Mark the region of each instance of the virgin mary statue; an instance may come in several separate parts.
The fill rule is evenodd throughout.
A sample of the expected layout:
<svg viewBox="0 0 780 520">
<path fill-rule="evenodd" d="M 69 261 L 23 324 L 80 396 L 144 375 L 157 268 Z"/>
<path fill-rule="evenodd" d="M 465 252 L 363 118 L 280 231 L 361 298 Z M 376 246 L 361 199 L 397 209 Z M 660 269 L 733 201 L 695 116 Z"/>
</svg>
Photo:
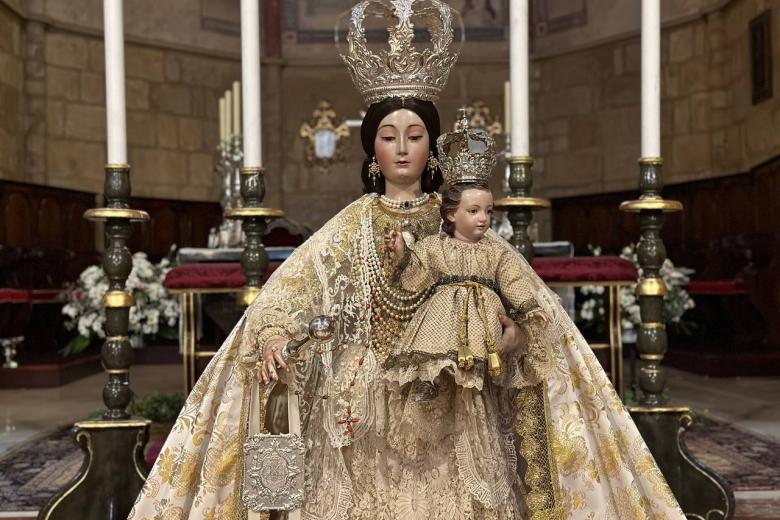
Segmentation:
<svg viewBox="0 0 780 520">
<path fill-rule="evenodd" d="M 517 272 L 511 273 L 533 296 L 533 305 L 507 309 L 500 348 L 507 375 L 499 381 L 486 377 L 480 388 L 464 388 L 441 376 L 432 394 L 410 384 L 400 389 L 386 382 L 383 365 L 416 310 L 431 292 L 409 293 L 394 285 L 384 243 L 387 230 L 401 229 L 407 241 L 440 233 L 440 200 L 436 193 L 442 182 L 435 144 L 441 128 L 435 104 L 458 55 L 455 26 L 460 16 L 442 0 L 365 0 L 351 9 L 346 49 L 342 57 L 358 90 L 369 106 L 360 131 L 366 156 L 361 174 L 365 194 L 340 211 L 278 268 L 232 331 L 194 387 L 131 512 L 130 519 L 246 519 L 249 514 L 241 499 L 244 450 L 252 420 L 273 433 L 285 431 L 285 401 L 277 398 L 284 382 L 297 396 L 304 455 L 304 498 L 299 515 L 306 520 L 401 519 L 683 519 L 679 506 L 625 408 L 584 339 L 553 294 L 519 255 Z M 320 314 L 332 317 L 337 326 L 331 339 L 302 349 L 295 362 L 280 355 L 287 341 L 303 337 L 311 320 Z M 386 28 L 387 48 L 377 50 L 366 42 L 368 21 Z M 418 45 L 414 34 L 422 29 L 428 33 Z"/>
</svg>

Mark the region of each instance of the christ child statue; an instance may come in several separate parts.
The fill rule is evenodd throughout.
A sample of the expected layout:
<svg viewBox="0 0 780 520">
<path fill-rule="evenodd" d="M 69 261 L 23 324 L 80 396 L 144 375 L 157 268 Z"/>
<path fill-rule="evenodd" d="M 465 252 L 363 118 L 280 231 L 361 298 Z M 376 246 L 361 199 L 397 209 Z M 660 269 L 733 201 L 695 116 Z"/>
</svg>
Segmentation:
<svg viewBox="0 0 780 520">
<path fill-rule="evenodd" d="M 494 198 L 486 185 L 478 182 L 466 182 L 448 186 L 441 197 L 442 233 L 428 237 L 409 247 L 399 231 L 389 232 L 388 243 L 396 265 L 396 282 L 406 290 L 420 291 L 435 285 L 433 294 L 416 313 L 398 343 L 385 362 L 387 378 L 402 385 L 416 380 L 432 384 L 442 371 L 450 373 L 459 385 L 481 389 L 486 371 L 495 379 L 502 377 L 502 361 L 497 348 L 502 336 L 501 317 L 508 314 L 514 320 L 521 321 L 533 314 L 544 315 L 525 279 L 521 257 L 508 244 L 490 229 Z"/>
</svg>

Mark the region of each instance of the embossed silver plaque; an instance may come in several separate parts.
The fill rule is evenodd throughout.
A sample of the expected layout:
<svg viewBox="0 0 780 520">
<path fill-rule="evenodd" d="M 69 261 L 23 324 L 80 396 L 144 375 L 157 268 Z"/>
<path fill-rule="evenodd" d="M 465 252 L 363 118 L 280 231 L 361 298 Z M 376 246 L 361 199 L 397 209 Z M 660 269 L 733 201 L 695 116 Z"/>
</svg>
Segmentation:
<svg viewBox="0 0 780 520">
<path fill-rule="evenodd" d="M 288 511 L 298 508 L 302 505 L 304 496 L 304 462 L 305 446 L 299 434 L 256 434 L 249 437 L 243 448 L 245 461 L 242 488 L 242 499 L 246 507 L 253 511 L 281 510 Z"/>
</svg>

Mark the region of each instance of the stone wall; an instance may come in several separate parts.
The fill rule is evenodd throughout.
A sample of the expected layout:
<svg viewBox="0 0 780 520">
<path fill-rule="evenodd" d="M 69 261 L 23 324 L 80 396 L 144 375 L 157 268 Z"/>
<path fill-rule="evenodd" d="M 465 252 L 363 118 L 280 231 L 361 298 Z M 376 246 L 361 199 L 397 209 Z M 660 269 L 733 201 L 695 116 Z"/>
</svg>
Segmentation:
<svg viewBox="0 0 780 520">
<path fill-rule="evenodd" d="M 218 180 L 213 172 L 214 150 L 218 141 L 218 98 L 240 74 L 239 64 L 233 60 L 196 55 L 191 53 L 128 43 L 125 50 L 128 157 L 132 170 L 133 192 L 134 196 L 199 200 L 216 200 L 218 196 Z M 104 49 L 101 39 L 72 32 L 54 29 L 46 32 L 45 41 L 46 85 L 46 183 L 56 186 L 101 192 L 105 159 L 105 106 Z"/>
<path fill-rule="evenodd" d="M 133 0 L 124 3 L 123 15 L 126 40 L 143 42 L 162 47 L 169 47 L 229 55 L 237 55 L 240 51 L 240 2 L 232 0 Z M 61 25 L 102 36 L 103 18 L 103 0 L 81 0 L 59 1 L 33 0 L 11 0 L 15 2 L 23 1 L 26 5 L 26 14 L 32 18 L 49 21 L 54 25 Z"/>
<path fill-rule="evenodd" d="M 23 155 L 24 127 L 23 112 L 24 64 L 23 53 L 24 23 L 17 13 L 0 3 L 0 115 L 0 174 L 0 178 L 23 180 Z"/>
<path fill-rule="evenodd" d="M 537 56 L 552 56 L 590 46 L 601 44 L 634 35 L 640 30 L 641 18 L 641 1 L 591 0 L 532 0 L 534 20 L 534 50 Z M 678 23 L 683 20 L 691 19 L 721 7 L 727 0 L 675 0 L 673 1 L 661 1 L 661 22 L 665 25 Z"/>
<path fill-rule="evenodd" d="M 667 184 L 742 172 L 780 154 L 780 97 L 776 92 L 773 98 L 756 105 L 751 102 L 748 21 L 763 11 L 768 3 L 743 0 L 729 2 L 723 9 L 664 30 L 662 42 L 662 153 L 664 160 L 664 179 Z M 532 74 L 532 152 L 536 160 L 536 185 L 541 196 L 555 197 L 625 190 L 636 187 L 640 149 L 640 40 L 635 37 L 559 56 L 535 60 Z M 774 56 L 780 56 L 780 40 L 774 38 Z M 773 25 L 777 29 L 780 10 L 774 8 Z M 780 81 L 780 68 L 774 67 L 774 85 Z"/>
</svg>

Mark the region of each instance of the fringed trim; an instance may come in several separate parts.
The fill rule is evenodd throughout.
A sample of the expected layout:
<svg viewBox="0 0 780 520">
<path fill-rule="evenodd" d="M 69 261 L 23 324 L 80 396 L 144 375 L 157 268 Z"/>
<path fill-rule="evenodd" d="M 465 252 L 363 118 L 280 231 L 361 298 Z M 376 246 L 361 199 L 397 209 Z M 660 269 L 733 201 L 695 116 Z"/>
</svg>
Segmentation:
<svg viewBox="0 0 780 520">
<path fill-rule="evenodd" d="M 535 386 L 522 388 L 517 398 L 519 414 L 516 430 L 520 438 L 520 452 L 527 465 L 525 476 L 525 482 L 529 490 L 526 498 L 528 508 L 531 513 L 530 520 L 563 520 L 564 517 L 559 504 L 556 504 L 555 486 L 558 482 L 553 482 L 554 472 L 547 432 L 546 412 L 544 401 L 544 391 L 543 382 Z"/>
<path fill-rule="evenodd" d="M 510 484 L 506 475 L 498 479 L 493 483 L 488 483 L 478 474 L 472 451 L 465 433 L 461 433 L 458 437 L 455 443 L 456 462 L 460 478 L 471 495 L 487 508 L 495 509 L 506 500 L 510 490 Z M 513 466 L 516 466 L 516 456 Z"/>
</svg>

